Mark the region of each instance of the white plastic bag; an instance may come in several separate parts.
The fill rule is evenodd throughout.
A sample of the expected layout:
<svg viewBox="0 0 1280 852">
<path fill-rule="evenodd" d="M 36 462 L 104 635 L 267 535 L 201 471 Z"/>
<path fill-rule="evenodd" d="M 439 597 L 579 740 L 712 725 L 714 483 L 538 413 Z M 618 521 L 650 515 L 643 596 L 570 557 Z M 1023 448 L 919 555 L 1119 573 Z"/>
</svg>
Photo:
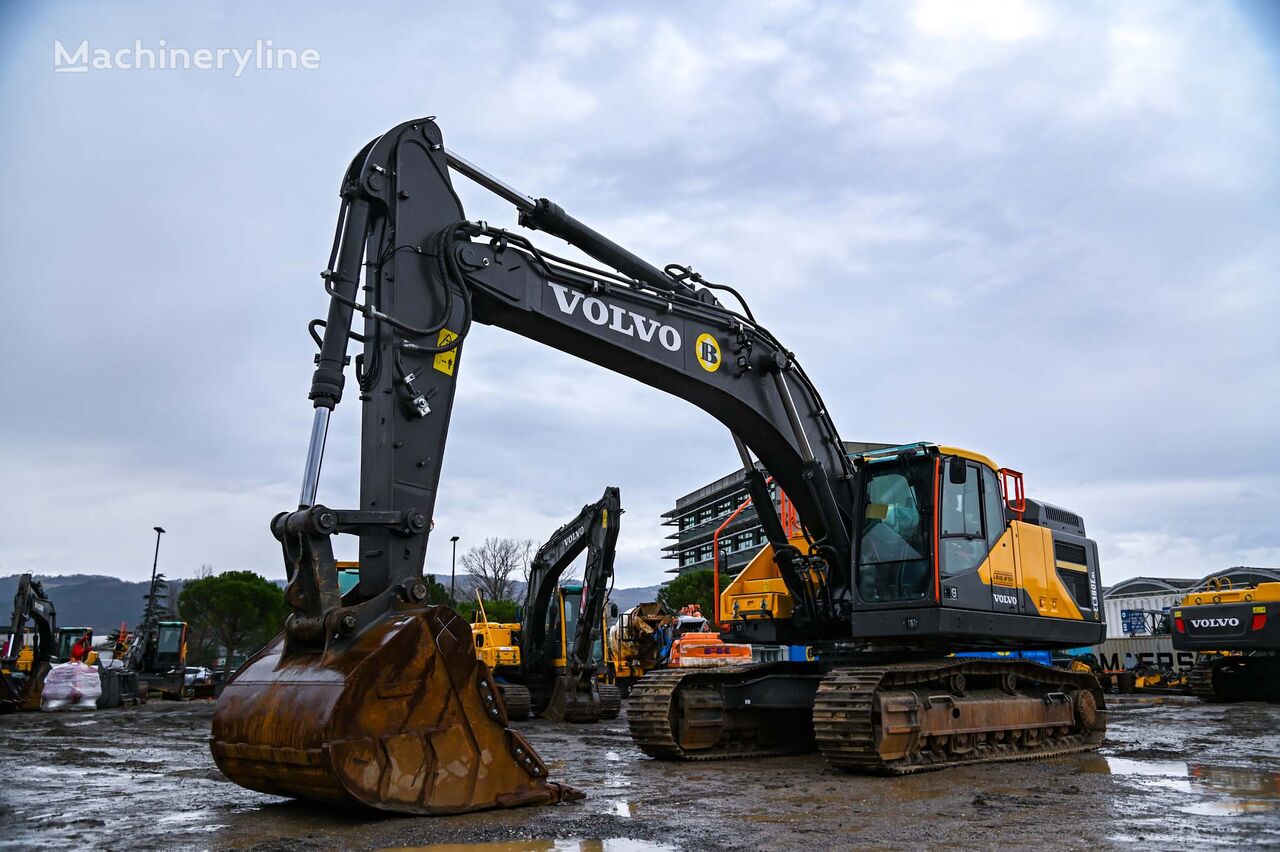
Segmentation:
<svg viewBox="0 0 1280 852">
<path fill-rule="evenodd" d="M 102 690 L 100 677 L 97 669 L 83 663 L 74 661 L 51 666 L 43 686 L 41 705 L 41 710 L 94 710 Z"/>
</svg>

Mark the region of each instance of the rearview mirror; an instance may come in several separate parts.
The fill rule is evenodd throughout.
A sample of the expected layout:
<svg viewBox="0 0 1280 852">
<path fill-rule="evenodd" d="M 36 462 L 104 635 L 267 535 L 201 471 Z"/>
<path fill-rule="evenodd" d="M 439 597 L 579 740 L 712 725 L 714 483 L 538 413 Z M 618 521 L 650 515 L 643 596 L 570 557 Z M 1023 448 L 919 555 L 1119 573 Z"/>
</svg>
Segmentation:
<svg viewBox="0 0 1280 852">
<path fill-rule="evenodd" d="M 967 479 L 967 465 L 962 459 L 956 458 L 951 458 L 948 463 L 948 478 L 950 483 L 954 485 L 964 485 Z"/>
<path fill-rule="evenodd" d="M 610 618 L 614 618 L 616 619 L 619 615 L 619 607 L 614 603 L 610 604 L 609 612 Z"/>
</svg>

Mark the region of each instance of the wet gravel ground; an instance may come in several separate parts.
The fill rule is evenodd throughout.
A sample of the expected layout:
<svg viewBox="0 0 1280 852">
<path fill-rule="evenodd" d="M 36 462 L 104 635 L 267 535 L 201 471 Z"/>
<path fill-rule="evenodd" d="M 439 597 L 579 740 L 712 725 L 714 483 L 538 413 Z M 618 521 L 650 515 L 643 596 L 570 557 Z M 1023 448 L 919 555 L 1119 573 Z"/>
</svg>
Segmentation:
<svg viewBox="0 0 1280 852">
<path fill-rule="evenodd" d="M 1280 705 L 1207 705 L 1190 698 L 1113 698 L 1108 741 L 1099 754 L 951 770 L 889 779 L 839 775 L 816 755 L 748 761 L 672 764 L 647 760 L 631 745 L 624 718 L 591 727 L 532 721 L 517 725 L 542 753 L 555 778 L 588 791 L 587 800 L 563 805 L 442 818 L 389 817 L 283 800 L 242 789 L 222 779 L 206 747 L 213 702 L 155 703 L 143 707 L 85 713 L 30 713 L 0 718 L 0 848 L 305 850 L 339 848 L 359 849 L 477 843 L 508 852 L 530 849 L 624 850 L 658 848 L 687 850 L 947 846 L 955 848 L 1098 848 L 1140 843 L 1156 847 L 1280 847 Z"/>
</svg>

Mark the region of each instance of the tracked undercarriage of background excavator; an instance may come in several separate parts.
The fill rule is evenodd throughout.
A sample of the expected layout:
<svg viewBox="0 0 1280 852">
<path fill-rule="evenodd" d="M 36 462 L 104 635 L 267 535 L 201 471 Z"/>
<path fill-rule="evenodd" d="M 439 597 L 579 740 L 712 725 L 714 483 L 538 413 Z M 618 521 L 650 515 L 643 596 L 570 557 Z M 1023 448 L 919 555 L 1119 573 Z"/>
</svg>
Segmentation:
<svg viewBox="0 0 1280 852">
<path fill-rule="evenodd" d="M 908 446 L 885 458 L 850 460 L 819 392 L 791 352 L 760 324 L 735 289 L 707 282 L 686 266 L 655 267 L 543 200 L 533 200 L 445 149 L 438 125 L 428 118 L 403 123 L 369 143 L 354 159 L 341 186 L 342 208 L 325 284 L 330 300 L 310 395 L 315 413 L 299 509 L 276 517 L 271 527 L 284 548 L 292 613 L 281 636 L 237 674 L 223 694 L 214 719 L 213 752 L 226 775 L 257 790 L 429 813 L 558 800 L 568 792 L 548 781 L 530 746 L 504 726 L 505 712 L 488 669 L 476 661 L 465 622 L 422 603 L 421 574 L 462 355 L 474 324 L 496 325 L 680 397 L 727 425 L 743 463 L 745 480 L 793 607 L 759 634 L 812 649 L 812 661 L 653 674 L 637 685 L 630 714 L 633 734 L 650 755 L 685 758 L 770 753 L 814 746 L 840 767 L 886 771 L 1043 755 L 1095 747 L 1106 724 L 1102 696 L 1093 679 L 1025 664 L 949 659 L 947 653 L 972 647 L 1051 647 L 1097 640 L 1103 631 L 1096 599 L 1097 551 L 1071 512 L 1060 539 L 1052 507 L 993 496 L 984 464 L 935 445 Z M 348 345 L 353 336 L 364 345 L 353 364 L 363 403 L 360 508 L 334 511 L 315 501 L 329 414 L 342 395 Z M 518 208 L 521 225 L 560 237 L 611 270 L 554 256 L 518 234 L 467 220 L 452 186 L 451 168 Z M 359 535 L 360 583 L 340 600 L 330 540 L 336 532 Z M 806 535 L 803 548 L 787 540 L 756 459 L 790 497 Z M 1016 546 L 1024 562 L 1005 561 L 1003 552 Z M 1059 562 L 1074 566 L 1066 589 Z M 960 526 L 947 527 L 954 498 Z M 734 298 L 740 309 L 725 307 L 715 293 Z M 359 336 L 350 327 L 357 312 L 364 320 Z"/>
</svg>

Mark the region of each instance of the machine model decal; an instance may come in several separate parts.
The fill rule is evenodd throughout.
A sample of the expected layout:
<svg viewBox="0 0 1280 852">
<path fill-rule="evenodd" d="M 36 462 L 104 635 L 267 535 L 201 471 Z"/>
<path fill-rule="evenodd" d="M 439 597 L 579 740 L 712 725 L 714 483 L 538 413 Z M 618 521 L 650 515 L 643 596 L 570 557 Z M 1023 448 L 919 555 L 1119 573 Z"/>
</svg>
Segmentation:
<svg viewBox="0 0 1280 852">
<path fill-rule="evenodd" d="M 709 333 L 703 333 L 697 338 L 695 346 L 695 354 L 699 364 L 705 371 L 714 372 L 719 369 L 722 359 L 720 345 L 714 336 Z"/>
<path fill-rule="evenodd" d="M 559 283 L 547 282 L 555 294 L 557 305 L 562 313 L 573 315 L 581 304 L 581 314 L 591 323 L 598 326 L 606 326 L 617 333 L 630 337 L 636 337 L 646 343 L 652 342 L 656 336 L 658 342 L 665 349 L 672 352 L 679 351 L 682 342 L 678 329 L 617 305 L 610 305 L 597 297 L 584 297 L 584 294 Z"/>
</svg>

